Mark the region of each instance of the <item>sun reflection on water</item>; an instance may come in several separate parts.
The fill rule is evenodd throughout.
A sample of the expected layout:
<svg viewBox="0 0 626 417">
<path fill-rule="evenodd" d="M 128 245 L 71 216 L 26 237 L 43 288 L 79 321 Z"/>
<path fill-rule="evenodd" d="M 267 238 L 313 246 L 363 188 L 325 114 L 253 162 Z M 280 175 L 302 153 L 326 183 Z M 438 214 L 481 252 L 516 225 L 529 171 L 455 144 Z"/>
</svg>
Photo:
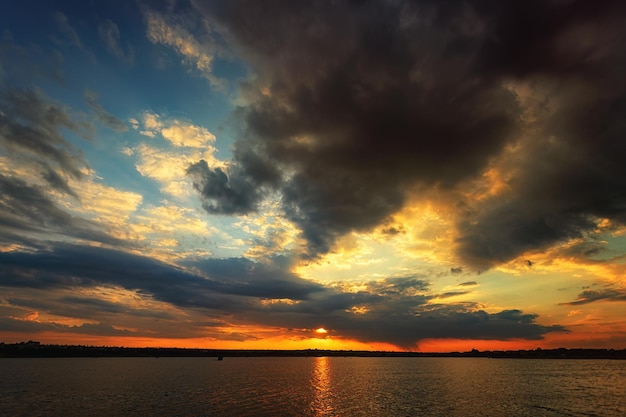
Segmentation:
<svg viewBox="0 0 626 417">
<path fill-rule="evenodd" d="M 314 392 L 314 397 L 311 406 L 315 416 L 327 416 L 332 415 L 333 410 L 332 401 L 332 394 L 330 378 L 330 362 L 328 357 L 316 357 L 314 360 L 311 382 Z"/>
</svg>

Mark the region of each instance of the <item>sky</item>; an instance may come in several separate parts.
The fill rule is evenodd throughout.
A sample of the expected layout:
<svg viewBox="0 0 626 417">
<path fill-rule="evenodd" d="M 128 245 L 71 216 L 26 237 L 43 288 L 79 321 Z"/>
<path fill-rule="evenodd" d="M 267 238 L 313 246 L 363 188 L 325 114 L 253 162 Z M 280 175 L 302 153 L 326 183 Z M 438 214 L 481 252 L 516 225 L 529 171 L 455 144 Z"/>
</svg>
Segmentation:
<svg viewBox="0 0 626 417">
<path fill-rule="evenodd" d="M 4 6 L 0 19 L 0 341 L 7 343 L 30 340 L 56 344 L 264 349 L 347 349 L 437 351 L 555 348 L 626 348 L 626 25 L 626 3 L 619 1 L 384 0 L 380 1 L 123 0 L 24 0 Z"/>
</svg>

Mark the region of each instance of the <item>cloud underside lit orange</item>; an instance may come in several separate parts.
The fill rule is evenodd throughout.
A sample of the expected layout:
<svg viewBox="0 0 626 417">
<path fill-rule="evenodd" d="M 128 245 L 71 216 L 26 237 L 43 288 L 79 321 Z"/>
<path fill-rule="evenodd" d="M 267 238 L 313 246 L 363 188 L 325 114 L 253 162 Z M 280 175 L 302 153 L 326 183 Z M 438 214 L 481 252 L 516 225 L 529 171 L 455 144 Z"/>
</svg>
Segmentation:
<svg viewBox="0 0 626 417">
<path fill-rule="evenodd" d="M 204 337 L 182 338 L 135 337 L 99 336 L 47 331 L 38 333 L 0 332 L 0 340 L 6 343 L 13 343 L 28 340 L 35 340 L 45 344 L 139 347 L 176 347 L 180 348 L 290 350 L 309 349 L 385 351 L 448 352 L 465 352 L 475 349 L 479 351 L 549 349 L 564 347 L 569 348 L 606 348 L 606 346 L 622 346 L 626 344 L 626 328 L 618 329 L 614 328 L 609 332 L 597 331 L 592 325 L 570 333 L 552 333 L 539 340 L 513 339 L 507 340 L 462 339 L 448 338 L 420 340 L 412 349 L 402 348 L 389 343 L 377 342 L 366 343 L 355 340 L 328 335 L 315 329 L 310 337 L 298 337 L 274 336 L 242 341 L 226 340 Z"/>
</svg>

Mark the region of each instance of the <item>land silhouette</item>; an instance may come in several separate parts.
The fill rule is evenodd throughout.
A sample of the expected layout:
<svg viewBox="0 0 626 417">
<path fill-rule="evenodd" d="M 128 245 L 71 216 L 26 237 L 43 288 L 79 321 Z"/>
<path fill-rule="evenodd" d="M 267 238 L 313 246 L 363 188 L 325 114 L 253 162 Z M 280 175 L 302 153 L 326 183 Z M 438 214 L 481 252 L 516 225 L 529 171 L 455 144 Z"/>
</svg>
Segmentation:
<svg viewBox="0 0 626 417">
<path fill-rule="evenodd" d="M 393 351 L 341 350 L 308 349 L 296 350 L 264 350 L 230 349 L 178 348 L 99 346 L 42 344 L 35 341 L 14 343 L 0 343 L 0 358 L 36 358 L 81 357 L 212 357 L 217 358 L 240 357 L 317 357 L 321 356 L 334 357 L 455 357 L 488 358 L 543 359 L 626 359 L 626 349 L 594 349 L 580 348 L 570 349 L 566 348 L 523 350 L 490 350 L 480 351 L 475 349 L 465 352 L 427 352 Z"/>
</svg>

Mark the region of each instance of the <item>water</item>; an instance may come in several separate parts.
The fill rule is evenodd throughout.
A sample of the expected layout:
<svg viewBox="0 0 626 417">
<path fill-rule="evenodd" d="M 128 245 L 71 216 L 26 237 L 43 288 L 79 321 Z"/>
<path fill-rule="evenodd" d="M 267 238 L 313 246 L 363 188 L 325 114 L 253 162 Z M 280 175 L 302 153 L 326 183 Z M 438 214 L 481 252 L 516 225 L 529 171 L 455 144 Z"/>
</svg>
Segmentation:
<svg viewBox="0 0 626 417">
<path fill-rule="evenodd" d="M 0 416 L 370 416 L 521 416 L 626 416 L 626 361 L 596 360 L 532 360 L 463 358 L 226 358 L 222 362 L 211 358 L 108 358 L 0 359 Z"/>
</svg>

